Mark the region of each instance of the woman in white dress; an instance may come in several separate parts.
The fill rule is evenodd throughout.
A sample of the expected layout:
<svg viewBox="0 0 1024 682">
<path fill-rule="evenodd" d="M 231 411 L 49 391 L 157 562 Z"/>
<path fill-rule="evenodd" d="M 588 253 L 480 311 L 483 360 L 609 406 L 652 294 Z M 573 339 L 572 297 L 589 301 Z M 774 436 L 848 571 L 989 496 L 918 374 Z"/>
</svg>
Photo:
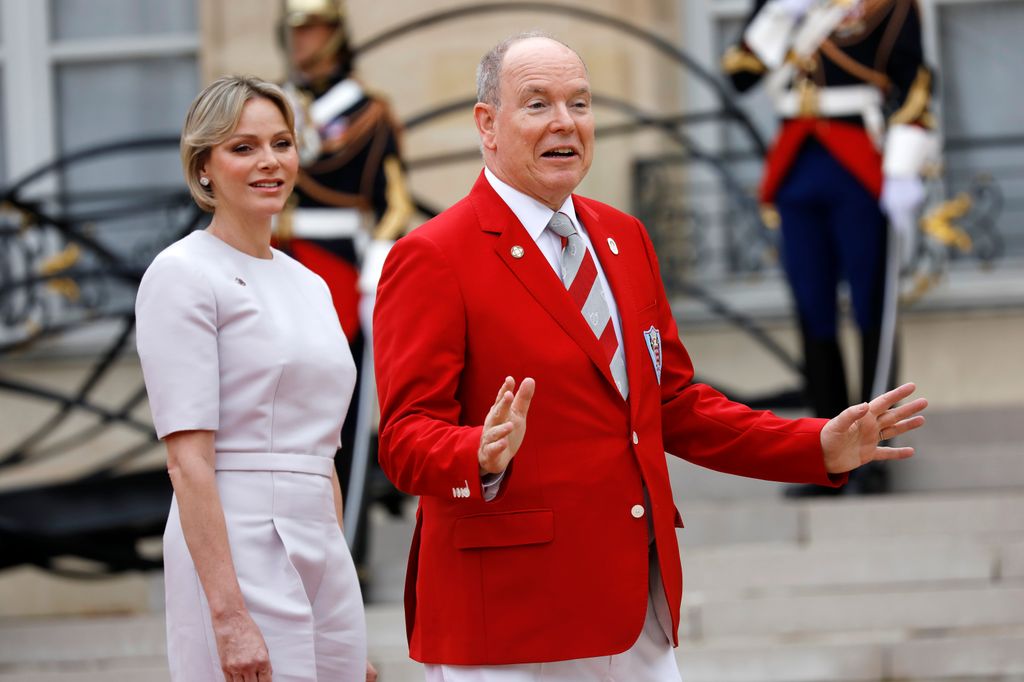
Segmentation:
<svg viewBox="0 0 1024 682">
<path fill-rule="evenodd" d="M 210 226 L 171 245 L 154 259 L 140 285 L 136 305 L 138 346 L 157 435 L 165 441 L 174 495 L 164 539 L 168 649 L 171 678 L 177 682 L 310 682 L 353 682 L 376 677 L 366 660 L 365 620 L 357 576 L 341 530 L 341 494 L 332 463 L 357 372 L 326 286 L 318 276 L 271 246 L 271 219 L 285 207 L 298 171 L 291 110 L 278 86 L 250 78 L 224 77 L 211 84 L 192 102 L 180 142 L 186 181 L 199 206 L 214 214 Z"/>
</svg>

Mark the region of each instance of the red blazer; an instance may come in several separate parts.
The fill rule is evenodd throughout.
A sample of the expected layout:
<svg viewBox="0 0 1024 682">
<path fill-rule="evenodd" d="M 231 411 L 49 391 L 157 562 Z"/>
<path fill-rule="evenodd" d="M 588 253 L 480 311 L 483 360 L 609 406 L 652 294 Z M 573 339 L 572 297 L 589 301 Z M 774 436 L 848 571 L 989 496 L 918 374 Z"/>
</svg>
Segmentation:
<svg viewBox="0 0 1024 682">
<path fill-rule="evenodd" d="M 733 403 L 708 386 L 691 383 L 693 368 L 676 330 L 651 243 L 639 221 L 604 204 L 574 196 L 577 215 L 588 232 L 612 289 L 620 313 L 630 390 L 628 402 L 616 390 L 600 345 L 534 241 L 481 174 L 469 196 L 397 242 L 385 265 L 377 293 L 374 334 L 381 416 L 379 453 L 382 468 L 399 489 L 421 497 L 407 575 L 406 614 L 411 656 L 421 662 L 472 665 L 551 661 L 620 653 L 635 643 L 644 623 L 648 586 L 648 523 L 633 514 L 647 486 L 662 577 L 674 627 L 678 626 L 682 581 L 675 528 L 682 526 L 670 489 L 665 451 L 713 469 L 767 479 L 831 484 L 823 466 L 819 437 L 822 419 L 786 420 Z M 537 380 L 526 435 L 494 501 L 482 500 L 477 455 L 482 423 L 506 375 Z M 660 332 L 660 383 L 655 356 L 644 337 L 653 330 Z"/>
</svg>

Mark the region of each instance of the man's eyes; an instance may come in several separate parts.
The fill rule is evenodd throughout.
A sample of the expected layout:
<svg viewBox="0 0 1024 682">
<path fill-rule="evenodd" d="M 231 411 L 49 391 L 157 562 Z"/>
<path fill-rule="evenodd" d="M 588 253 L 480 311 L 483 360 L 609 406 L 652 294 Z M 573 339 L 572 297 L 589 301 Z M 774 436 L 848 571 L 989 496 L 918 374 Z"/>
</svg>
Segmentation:
<svg viewBox="0 0 1024 682">
<path fill-rule="evenodd" d="M 574 101 L 568 104 L 569 108 L 581 110 L 589 109 L 590 105 L 590 102 L 585 100 Z M 547 107 L 548 103 L 541 101 L 533 101 L 526 104 L 527 109 L 539 110 Z"/>
</svg>

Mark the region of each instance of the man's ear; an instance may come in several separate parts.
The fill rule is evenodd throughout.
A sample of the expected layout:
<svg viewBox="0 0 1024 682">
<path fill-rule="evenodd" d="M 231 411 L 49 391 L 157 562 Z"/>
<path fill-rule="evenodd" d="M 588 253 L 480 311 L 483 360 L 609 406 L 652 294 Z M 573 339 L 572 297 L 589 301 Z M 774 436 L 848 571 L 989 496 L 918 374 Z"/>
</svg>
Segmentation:
<svg viewBox="0 0 1024 682">
<path fill-rule="evenodd" d="M 496 108 L 492 105 L 480 102 L 477 102 L 474 108 L 474 118 L 480 137 L 482 146 L 486 149 L 494 150 L 496 146 Z"/>
</svg>

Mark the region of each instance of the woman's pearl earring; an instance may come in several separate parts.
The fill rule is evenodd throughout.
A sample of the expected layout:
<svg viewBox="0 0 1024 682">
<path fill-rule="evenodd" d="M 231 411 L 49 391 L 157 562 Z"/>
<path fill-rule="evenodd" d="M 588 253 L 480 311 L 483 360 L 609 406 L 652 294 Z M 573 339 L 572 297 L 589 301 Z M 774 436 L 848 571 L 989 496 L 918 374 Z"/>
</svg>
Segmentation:
<svg viewBox="0 0 1024 682">
<path fill-rule="evenodd" d="M 204 176 L 199 179 L 199 183 L 204 187 L 208 187 L 210 184 L 210 179 Z"/>
</svg>

